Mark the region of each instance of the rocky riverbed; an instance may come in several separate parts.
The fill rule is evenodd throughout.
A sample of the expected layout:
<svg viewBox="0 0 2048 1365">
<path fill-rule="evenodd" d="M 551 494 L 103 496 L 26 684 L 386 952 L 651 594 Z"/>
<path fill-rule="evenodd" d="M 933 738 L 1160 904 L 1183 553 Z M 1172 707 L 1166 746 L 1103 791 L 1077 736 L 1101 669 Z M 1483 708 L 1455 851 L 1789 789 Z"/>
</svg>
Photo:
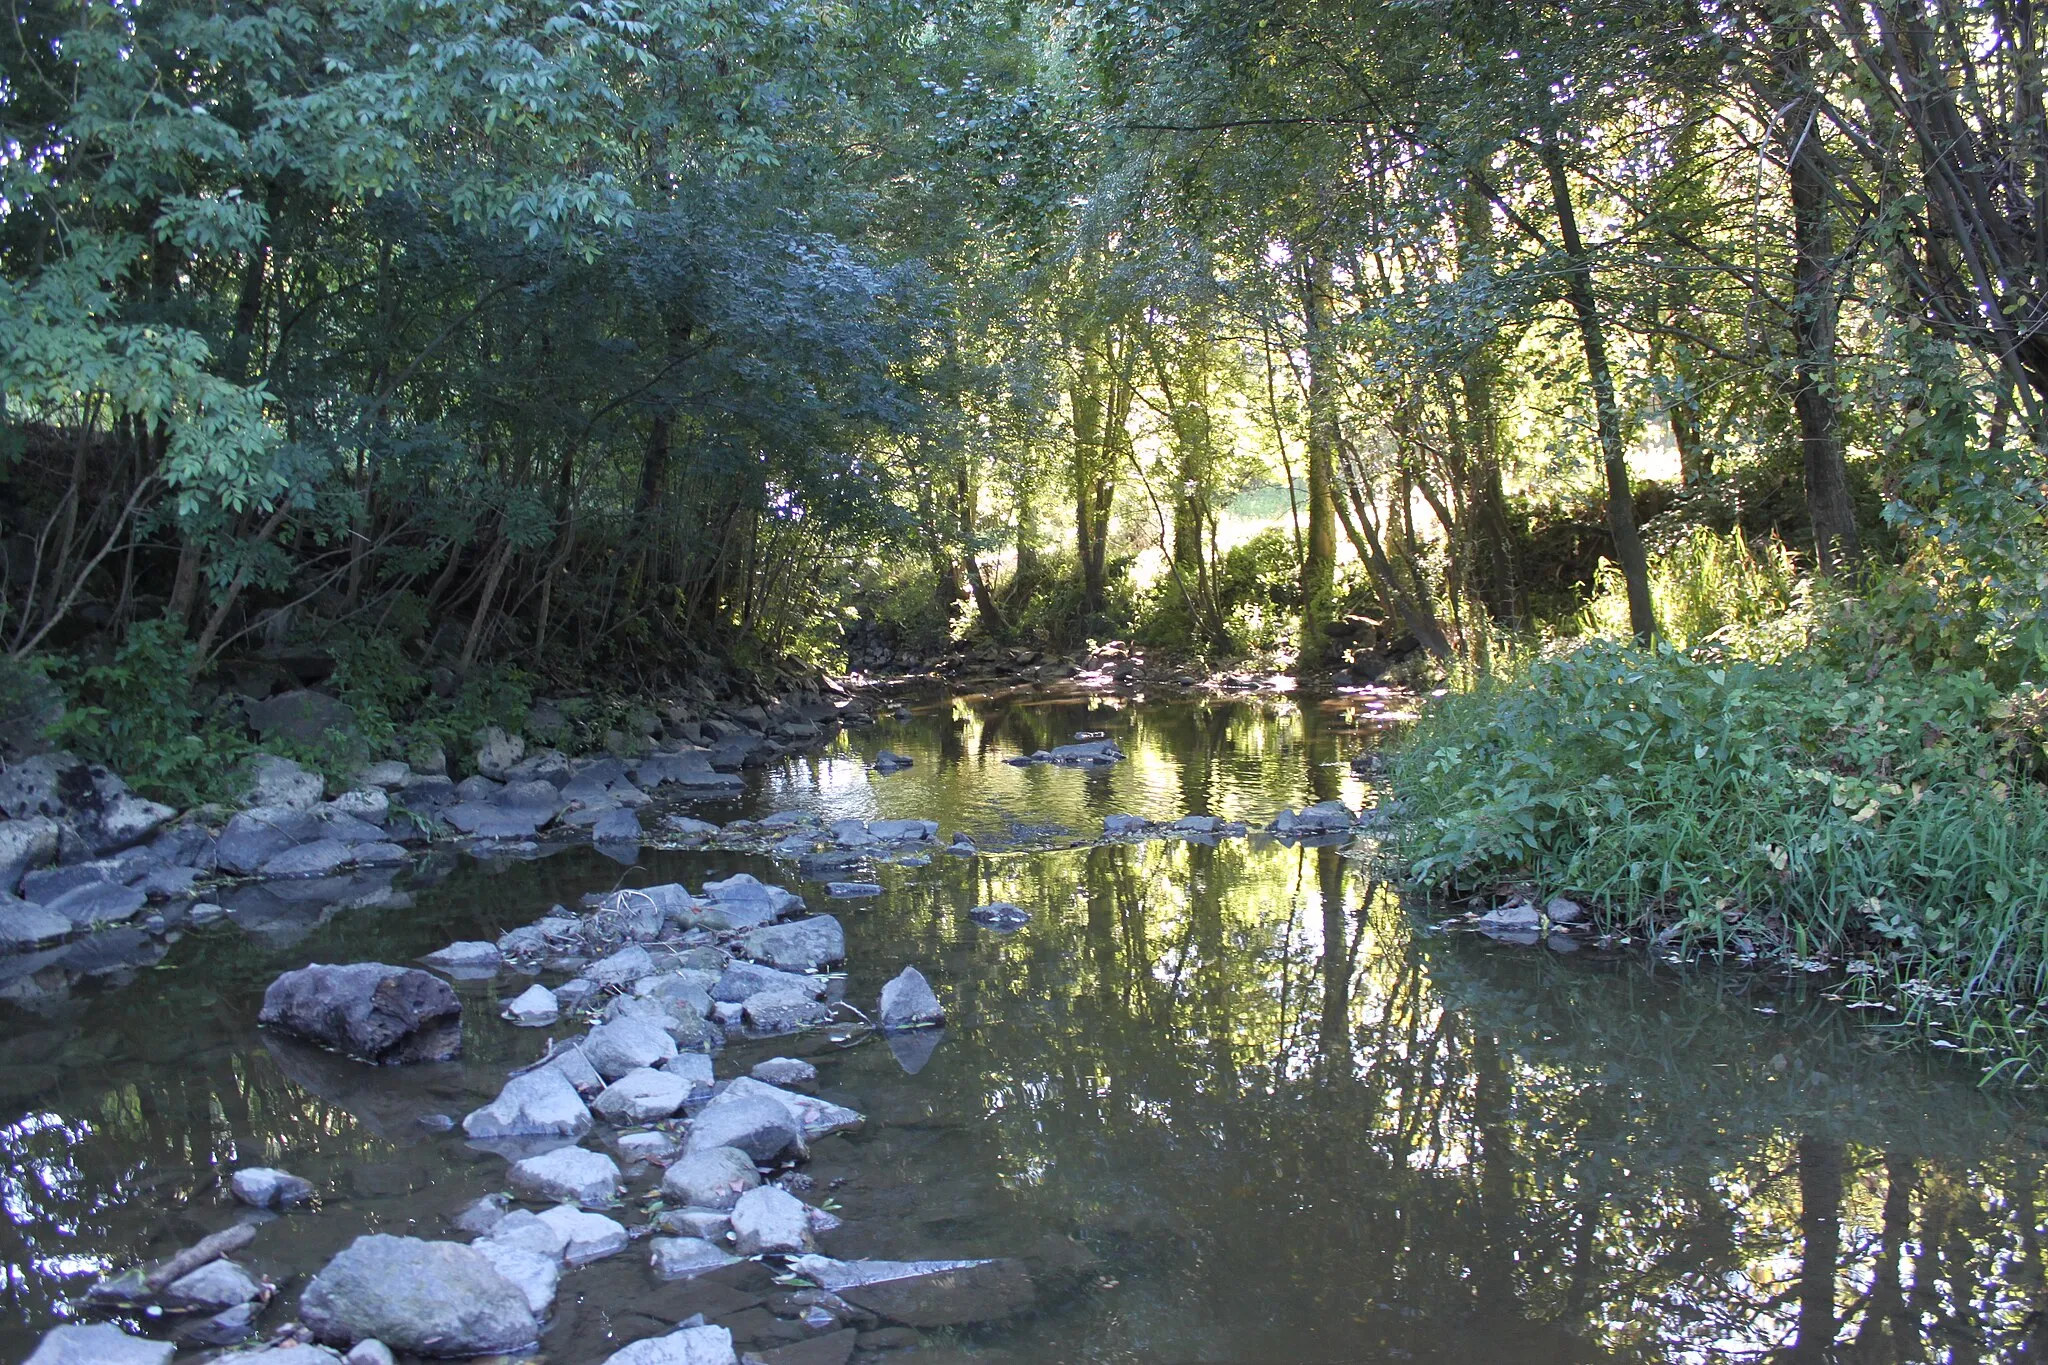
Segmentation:
<svg viewBox="0 0 2048 1365">
<path fill-rule="evenodd" d="M 999 702 L 945 700 L 740 772 L 738 793 L 633 778 L 641 839 L 628 858 L 555 820 L 496 837 L 441 826 L 388 867 L 294 877 L 199 872 L 183 896 L 225 913 L 178 918 L 161 897 L 134 920 L 33 950 L 67 955 L 121 934 L 156 954 L 90 973 L 59 959 L 9 978 L 0 1066 L 5 1242 L 18 1311 L 0 1330 L 0 1358 L 297 1361 L 436 1359 L 458 1349 L 562 1365 L 727 1360 L 890 1362 L 1511 1357 L 1537 1339 L 1560 1361 L 1621 1348 L 1598 1324 L 1630 1303 L 1655 1358 L 1721 1342 L 1758 1297 L 1726 1286 L 1781 1283 L 1799 1223 L 1783 1155 L 1790 1143 L 1869 1142 L 1952 1186 L 2003 1179 L 2002 1119 L 1968 1084 L 1858 1045 L 1838 1009 L 1645 978 L 1642 955 L 1563 954 L 1573 911 L 1503 890 L 1461 936 L 1422 936 L 1355 857 L 1373 795 L 1351 763 L 1377 723 L 1359 701 L 1150 704 L 1023 694 Z M 1590 1312 L 1568 1337 L 1545 1336 L 1512 1308 L 1578 1276 Z M 1681 1313 L 1633 1297 L 1658 1264 L 1630 1248 L 1691 1247 Z M 329 786 L 302 814 L 379 824 L 373 802 Z M 593 754 L 550 786 L 624 791 Z M 1720 1191 L 1739 1188 L 1743 1239 L 1716 1238 Z M 290 898 L 376 872 L 381 895 Z M 1586 1204 L 1585 1162 L 1631 1171 Z M 406 836 L 401 782 L 385 788 L 384 830 Z M 1475 1309 L 1469 1285 L 1502 1265 L 1504 1279 Z M 1843 1245 L 1878 1237 L 1848 1205 Z M 1575 1261 L 1587 1217 L 1603 1256 Z"/>
</svg>

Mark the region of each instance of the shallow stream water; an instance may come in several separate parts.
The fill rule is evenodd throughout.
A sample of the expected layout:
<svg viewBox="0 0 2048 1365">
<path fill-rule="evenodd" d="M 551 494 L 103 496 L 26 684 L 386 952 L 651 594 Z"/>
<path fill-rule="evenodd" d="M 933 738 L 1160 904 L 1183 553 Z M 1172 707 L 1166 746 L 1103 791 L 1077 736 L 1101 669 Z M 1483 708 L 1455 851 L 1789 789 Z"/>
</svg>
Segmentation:
<svg viewBox="0 0 2048 1365">
<path fill-rule="evenodd" d="M 882 898 L 837 903 L 767 859 L 649 849 L 629 868 L 586 847 L 528 860 L 435 853 L 408 873 L 393 904 L 336 912 L 314 905 L 187 932 L 160 962 L 59 989 L 18 981 L 0 1010 L 0 1257 L 8 1271 L 0 1359 L 19 1361 L 95 1275 L 172 1251 L 236 1219 L 223 1180 L 238 1165 L 279 1165 L 317 1183 L 321 1204 L 268 1225 L 241 1259 L 282 1285 L 265 1325 L 288 1320 L 304 1278 L 364 1229 L 446 1237 L 448 1214 L 503 1183 L 504 1162 L 416 1122 L 480 1105 L 548 1036 L 496 1019 L 527 977 L 464 985 L 468 1053 L 457 1065 L 375 1070 L 265 1036 L 253 1023 L 264 986 L 280 971 L 314 961 L 409 961 L 454 939 L 490 938 L 596 889 L 748 872 L 793 886 L 848 928 L 847 997 L 864 1008 L 906 962 L 921 966 L 950 1010 L 942 1037 L 735 1041 L 718 1059 L 720 1077 L 777 1054 L 815 1060 L 823 1094 L 867 1114 L 862 1130 L 818 1143 L 809 1170 L 846 1223 L 822 1245 L 837 1257 L 1022 1257 L 1038 1289 L 1035 1309 L 1008 1321 L 924 1333 L 919 1347 L 859 1361 L 1891 1361 L 2031 1359 L 2048 1347 L 2039 1100 L 1984 1092 L 1948 1058 L 1890 1042 L 1809 984 L 1436 935 L 1344 852 L 1242 840 L 1093 846 L 1103 815 L 1268 817 L 1281 806 L 1368 796 L 1345 762 L 1382 729 L 1357 699 L 1126 703 L 1021 695 L 945 699 L 749 777 L 745 797 L 684 807 L 714 821 L 797 807 L 841 817 L 927 817 L 977 836 L 983 855 L 876 869 Z M 585 1365 L 700 1310 L 760 1347 L 775 1343 L 758 1266 L 662 1286 L 641 1246 L 565 1276 L 542 1358 Z M 1107 771 L 1009 767 L 1001 758 L 1103 730 L 1131 756 Z M 964 912 L 991 899 L 1016 902 L 1035 917 L 1010 936 L 977 927 Z M 916 764 L 885 778 L 860 761 L 887 746 Z"/>
</svg>

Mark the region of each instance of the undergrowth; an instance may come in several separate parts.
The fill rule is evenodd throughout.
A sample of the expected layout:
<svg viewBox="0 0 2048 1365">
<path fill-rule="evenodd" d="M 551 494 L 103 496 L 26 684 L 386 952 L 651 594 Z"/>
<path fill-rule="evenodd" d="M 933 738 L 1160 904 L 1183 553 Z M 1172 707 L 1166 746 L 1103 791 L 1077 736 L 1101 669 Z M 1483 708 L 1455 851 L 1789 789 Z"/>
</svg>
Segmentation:
<svg viewBox="0 0 2048 1365">
<path fill-rule="evenodd" d="M 1432 703 L 1393 760 L 1392 779 L 1408 813 L 1396 847 L 1417 887 L 1443 894 L 1525 881 L 1584 901 L 1605 929 L 1735 952 L 1864 959 L 1883 979 L 1908 983 L 1907 1016 L 1997 1043 L 2007 1071 L 2039 1076 L 2048 1066 L 2048 1035 L 2031 1042 L 2034 1005 L 2048 995 L 2048 790 L 2040 781 L 2042 694 L 2002 682 L 1982 668 L 1943 668 L 1851 629 L 1797 614 L 1772 618 L 1746 637 L 1719 636 L 1688 649 L 1599 640 L 1549 652 Z"/>
</svg>

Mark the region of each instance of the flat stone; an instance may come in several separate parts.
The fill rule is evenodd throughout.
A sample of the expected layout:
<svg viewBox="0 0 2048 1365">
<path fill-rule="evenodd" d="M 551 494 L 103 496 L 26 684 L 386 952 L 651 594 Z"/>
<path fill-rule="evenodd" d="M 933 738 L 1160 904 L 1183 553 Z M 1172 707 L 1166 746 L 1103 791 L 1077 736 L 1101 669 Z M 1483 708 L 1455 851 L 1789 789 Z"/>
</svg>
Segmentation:
<svg viewBox="0 0 2048 1365">
<path fill-rule="evenodd" d="M 754 1360 L 760 1365 L 847 1365 L 861 1335 L 857 1330 L 849 1327 L 817 1337 L 768 1350 L 754 1353 Z"/>
<path fill-rule="evenodd" d="M 651 1269 L 656 1278 L 664 1280 L 688 1279 L 735 1263 L 742 1258 L 730 1254 L 708 1241 L 693 1237 L 656 1237 L 650 1240 Z"/>
<path fill-rule="evenodd" d="M 592 1065 L 580 1045 L 561 1046 L 557 1044 L 544 1069 L 561 1074 L 581 1095 L 593 1096 L 603 1089 L 605 1082 Z"/>
<path fill-rule="evenodd" d="M 44 907 L 50 913 L 63 916 L 74 929 L 85 929 L 96 925 L 120 923 L 132 918 L 143 910 L 147 903 L 146 893 L 141 889 L 98 880 L 78 887 L 58 897 Z"/>
<path fill-rule="evenodd" d="M 682 1109 L 693 1091 L 689 1080 L 665 1071 L 643 1067 L 629 1071 L 610 1084 L 590 1105 L 594 1113 L 615 1123 L 644 1124 L 670 1117 Z"/>
<path fill-rule="evenodd" d="M 459 832 L 480 838 L 511 839 L 532 837 L 546 820 L 542 813 L 528 808 L 506 808 L 489 801 L 464 801 L 441 812 L 441 819 Z"/>
<path fill-rule="evenodd" d="M 67 1325 L 57 1327 L 45 1334 L 35 1351 L 27 1359 L 24 1365 L 168 1365 L 175 1353 L 174 1345 L 131 1336 L 113 1325 L 101 1323 L 87 1326 Z"/>
<path fill-rule="evenodd" d="M 556 1022 L 560 1014 L 556 996 L 545 987 L 536 983 L 507 1003 L 501 1013 L 502 1017 L 516 1025 L 527 1027 L 545 1026 Z"/>
<path fill-rule="evenodd" d="M 943 1009 L 925 977 L 913 966 L 906 966 L 898 976 L 885 984 L 881 993 L 878 1016 L 881 1029 L 886 1030 L 926 1027 L 942 1023 L 945 1017 Z"/>
<path fill-rule="evenodd" d="M 374 1234 L 359 1237 L 329 1262 L 306 1287 L 300 1299 L 300 1317 L 322 1341 L 350 1344 L 372 1337 L 397 1350 L 435 1356 L 476 1355 L 519 1350 L 536 1342 L 539 1327 L 524 1292 L 498 1272 L 484 1256 L 464 1244 Z"/>
<path fill-rule="evenodd" d="M 321 812 L 345 816 L 374 825 L 382 825 L 389 818 L 390 800 L 387 792 L 377 786 L 362 786 L 343 793 L 320 806 Z"/>
<path fill-rule="evenodd" d="M 222 1258 L 204 1265 L 168 1285 L 160 1296 L 160 1302 L 168 1308 L 212 1313 L 256 1299 L 262 1292 L 262 1287 L 255 1278 L 233 1261 Z"/>
<path fill-rule="evenodd" d="M 636 1069 L 653 1066 L 676 1055 L 678 1049 L 674 1039 L 662 1028 L 644 1019 L 626 1017 L 601 1024 L 593 1029 L 582 1045 L 586 1057 L 599 1074 L 610 1082 Z"/>
<path fill-rule="evenodd" d="M 350 864 L 355 859 L 351 845 L 334 838 L 322 838 L 286 849 L 265 860 L 259 872 L 266 878 L 294 878 L 327 876 Z"/>
<path fill-rule="evenodd" d="M 736 962 L 728 966 L 713 985 L 709 994 L 714 1001 L 741 1003 L 756 995 L 771 991 L 795 992 L 821 999 L 829 984 L 824 978 L 785 971 L 752 963 Z"/>
<path fill-rule="evenodd" d="M 837 899 L 849 899 L 878 897 L 884 893 L 884 889 L 879 883 L 850 881 L 831 881 L 827 883 L 827 896 Z"/>
<path fill-rule="evenodd" d="M 792 1058 L 780 1057 L 766 1060 L 755 1065 L 748 1073 L 752 1078 L 772 1086 L 784 1087 L 792 1085 L 815 1083 L 818 1075 L 816 1067 L 808 1062 Z"/>
<path fill-rule="evenodd" d="M 784 1190 L 770 1184 L 746 1191 L 737 1201 L 731 1214 L 736 1253 L 743 1257 L 767 1254 L 797 1254 L 814 1249 L 807 1206 Z"/>
<path fill-rule="evenodd" d="M 968 913 L 969 918 L 979 924 L 1005 932 L 1011 932 L 1028 923 L 1031 917 L 1028 912 L 1013 904 L 1005 902 L 993 902 L 973 907 Z"/>
<path fill-rule="evenodd" d="M 846 955 L 845 935 L 840 922 L 831 915 L 819 915 L 796 921 L 753 929 L 741 934 L 735 942 L 737 951 L 755 961 L 784 971 L 809 972 L 843 960 Z"/>
<path fill-rule="evenodd" d="M 768 990 L 749 997 L 742 1007 L 742 1018 L 747 1027 L 760 1034 L 775 1035 L 797 1032 L 828 1023 L 834 1014 L 831 1007 L 803 992 L 784 990 Z"/>
<path fill-rule="evenodd" d="M 484 1239 L 504 1246 L 513 1247 L 546 1257 L 559 1264 L 565 1256 L 569 1240 L 568 1231 L 556 1223 L 544 1221 L 539 1215 L 520 1208 L 509 1213 L 493 1227 Z"/>
<path fill-rule="evenodd" d="M 683 1329 L 667 1335 L 635 1342 L 607 1357 L 603 1365 L 738 1365 L 729 1329 L 717 1326 L 704 1326 Z"/>
<path fill-rule="evenodd" d="M 681 1150 L 681 1142 L 675 1135 L 655 1129 L 618 1135 L 613 1144 L 620 1157 L 628 1162 L 647 1161 L 667 1161 Z"/>
<path fill-rule="evenodd" d="M 663 1063 L 660 1069 L 662 1073 L 677 1078 L 688 1088 L 693 1098 L 711 1093 L 714 1083 L 713 1065 L 710 1056 L 701 1053 L 679 1052 L 676 1056 Z"/>
<path fill-rule="evenodd" d="M 581 975 L 602 987 L 627 987 L 642 978 L 658 974 L 660 969 L 647 949 L 636 944 L 624 948 L 585 967 Z"/>
<path fill-rule="evenodd" d="M 601 843 L 637 843 L 643 838 L 643 832 L 637 816 L 631 809 L 614 808 L 591 825 L 591 834 L 593 841 Z"/>
<path fill-rule="evenodd" d="M 421 958 L 422 963 L 437 969 L 468 973 L 495 973 L 503 964 L 503 958 L 494 942 L 476 941 L 458 941 Z"/>
<path fill-rule="evenodd" d="M 614 1219 L 563 1204 L 539 1214 L 541 1222 L 557 1229 L 565 1235 L 564 1260 L 571 1265 L 582 1265 L 614 1254 L 625 1249 L 630 1239 L 626 1229 Z"/>
<path fill-rule="evenodd" d="M 324 779 L 317 773 L 291 760 L 259 752 L 243 764 L 238 794 L 244 805 L 252 807 L 277 807 L 305 811 L 320 803 L 324 794 Z"/>
<path fill-rule="evenodd" d="M 583 1136 L 592 1126 L 592 1117 L 578 1090 L 563 1070 L 552 1064 L 511 1078 L 494 1101 L 470 1113 L 463 1121 L 464 1132 L 473 1138 L 556 1136 L 572 1138 Z"/>
<path fill-rule="evenodd" d="M 743 1192 L 761 1185 L 761 1178 L 750 1153 L 732 1147 L 697 1146 L 667 1168 L 661 1185 L 664 1195 L 681 1201 L 688 1206 L 711 1210 L 729 1211 Z"/>
<path fill-rule="evenodd" d="M 39 905 L 0 894 L 0 951 L 18 951 L 63 938 L 74 932 L 76 927 L 68 916 Z"/>
<path fill-rule="evenodd" d="M 252 808 L 234 816 L 223 830 L 215 846 L 215 861 L 220 870 L 235 875 L 254 875 L 270 859 L 293 847 L 326 837 L 326 825 L 305 810 L 279 806 Z"/>
<path fill-rule="evenodd" d="M 451 1221 L 456 1230 L 476 1236 L 486 1235 L 508 1215 L 511 1207 L 510 1197 L 502 1192 L 495 1192 L 480 1197 L 454 1215 Z"/>
<path fill-rule="evenodd" d="M 730 1213 L 706 1208 L 666 1209 L 655 1217 L 652 1224 L 658 1232 L 717 1243 L 730 1231 Z"/>
<path fill-rule="evenodd" d="M 730 1082 L 721 1093 L 721 1097 L 764 1100 L 780 1105 L 792 1116 L 807 1140 L 859 1126 L 865 1120 L 858 1112 L 815 1096 L 783 1089 L 750 1077 L 740 1077 Z"/>
<path fill-rule="evenodd" d="M 283 1208 L 310 1201 L 316 1192 L 312 1182 L 275 1168 L 256 1167 L 237 1170 L 231 1178 L 230 1185 L 235 1198 L 253 1207 L 266 1209 Z"/>
<path fill-rule="evenodd" d="M 888 1261 L 837 1261 L 817 1254 L 795 1258 L 792 1268 L 829 1292 L 892 1321 L 915 1327 L 950 1326 L 1005 1318 L 1029 1308 L 1034 1300 L 1034 1290 L 1021 1265 L 1010 1260 L 892 1262 Z"/>
<path fill-rule="evenodd" d="M 619 1168 L 609 1156 L 580 1147 L 564 1147 L 515 1162 L 508 1172 L 508 1182 L 513 1190 L 534 1199 L 571 1201 L 588 1205 L 607 1205 L 615 1199 L 621 1182 Z"/>
</svg>

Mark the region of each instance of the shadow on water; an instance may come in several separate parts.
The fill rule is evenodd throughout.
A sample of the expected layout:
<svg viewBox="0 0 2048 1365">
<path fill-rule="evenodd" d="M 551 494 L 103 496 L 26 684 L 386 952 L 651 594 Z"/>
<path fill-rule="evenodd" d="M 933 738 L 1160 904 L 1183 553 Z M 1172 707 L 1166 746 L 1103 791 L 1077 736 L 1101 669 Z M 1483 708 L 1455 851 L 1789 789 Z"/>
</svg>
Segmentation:
<svg viewBox="0 0 2048 1365">
<path fill-rule="evenodd" d="M 928 816 L 981 837 L 984 856 L 875 868 L 881 899 L 830 905 L 850 933 L 849 997 L 865 1005 L 906 961 L 920 964 L 950 1006 L 943 1036 L 735 1043 L 720 1059 L 721 1076 L 781 1052 L 816 1059 L 826 1094 L 869 1114 L 863 1131 L 819 1143 L 810 1170 L 846 1221 L 823 1245 L 836 1256 L 1022 1256 L 1040 1288 L 1038 1308 L 1016 1321 L 925 1334 L 927 1347 L 1015 1361 L 1903 1361 L 2031 1358 L 2045 1342 L 2040 1126 L 2022 1097 L 1985 1096 L 1939 1057 L 1897 1050 L 1814 993 L 1738 974 L 1681 979 L 1643 963 L 1429 936 L 1360 859 L 1257 841 L 1078 846 L 1106 814 L 1268 816 L 1280 806 L 1363 794 L 1341 760 L 1366 741 L 1341 703 L 1094 704 L 1027 697 L 941 701 L 826 754 L 755 776 L 746 797 L 697 810 L 716 819 L 798 805 L 840 816 Z M 460 1064 L 379 1072 L 263 1036 L 252 1025 L 262 988 L 278 970 L 316 960 L 407 960 L 455 938 L 492 936 L 594 888 L 749 871 L 790 881 L 794 871 L 725 853 L 647 851 L 631 870 L 582 848 L 537 861 L 438 859 L 384 906 L 189 933 L 156 964 L 16 994 L 0 1046 L 0 1175 L 9 1299 L 0 1355 L 17 1360 L 94 1273 L 171 1250 L 233 1219 L 221 1178 L 237 1164 L 282 1164 L 321 1185 L 322 1207 L 267 1227 L 245 1258 L 285 1286 L 265 1321 L 285 1320 L 304 1276 L 366 1227 L 445 1236 L 445 1215 L 502 1182 L 503 1164 L 416 1122 L 477 1104 L 545 1040 L 494 1017 L 525 978 L 465 985 L 469 1053 Z M 694 1310 L 755 1332 L 768 1279 L 756 1268 L 683 1286 L 655 1286 L 638 1248 L 565 1278 L 546 1358 L 581 1365 Z M 1008 766 L 1002 758 L 1106 730 L 1132 757 L 1102 773 Z M 978 927 L 964 912 L 991 898 L 1016 902 L 1035 918 L 1007 937 Z M 908 773 L 871 778 L 859 758 L 887 745 L 917 759 Z"/>
</svg>

